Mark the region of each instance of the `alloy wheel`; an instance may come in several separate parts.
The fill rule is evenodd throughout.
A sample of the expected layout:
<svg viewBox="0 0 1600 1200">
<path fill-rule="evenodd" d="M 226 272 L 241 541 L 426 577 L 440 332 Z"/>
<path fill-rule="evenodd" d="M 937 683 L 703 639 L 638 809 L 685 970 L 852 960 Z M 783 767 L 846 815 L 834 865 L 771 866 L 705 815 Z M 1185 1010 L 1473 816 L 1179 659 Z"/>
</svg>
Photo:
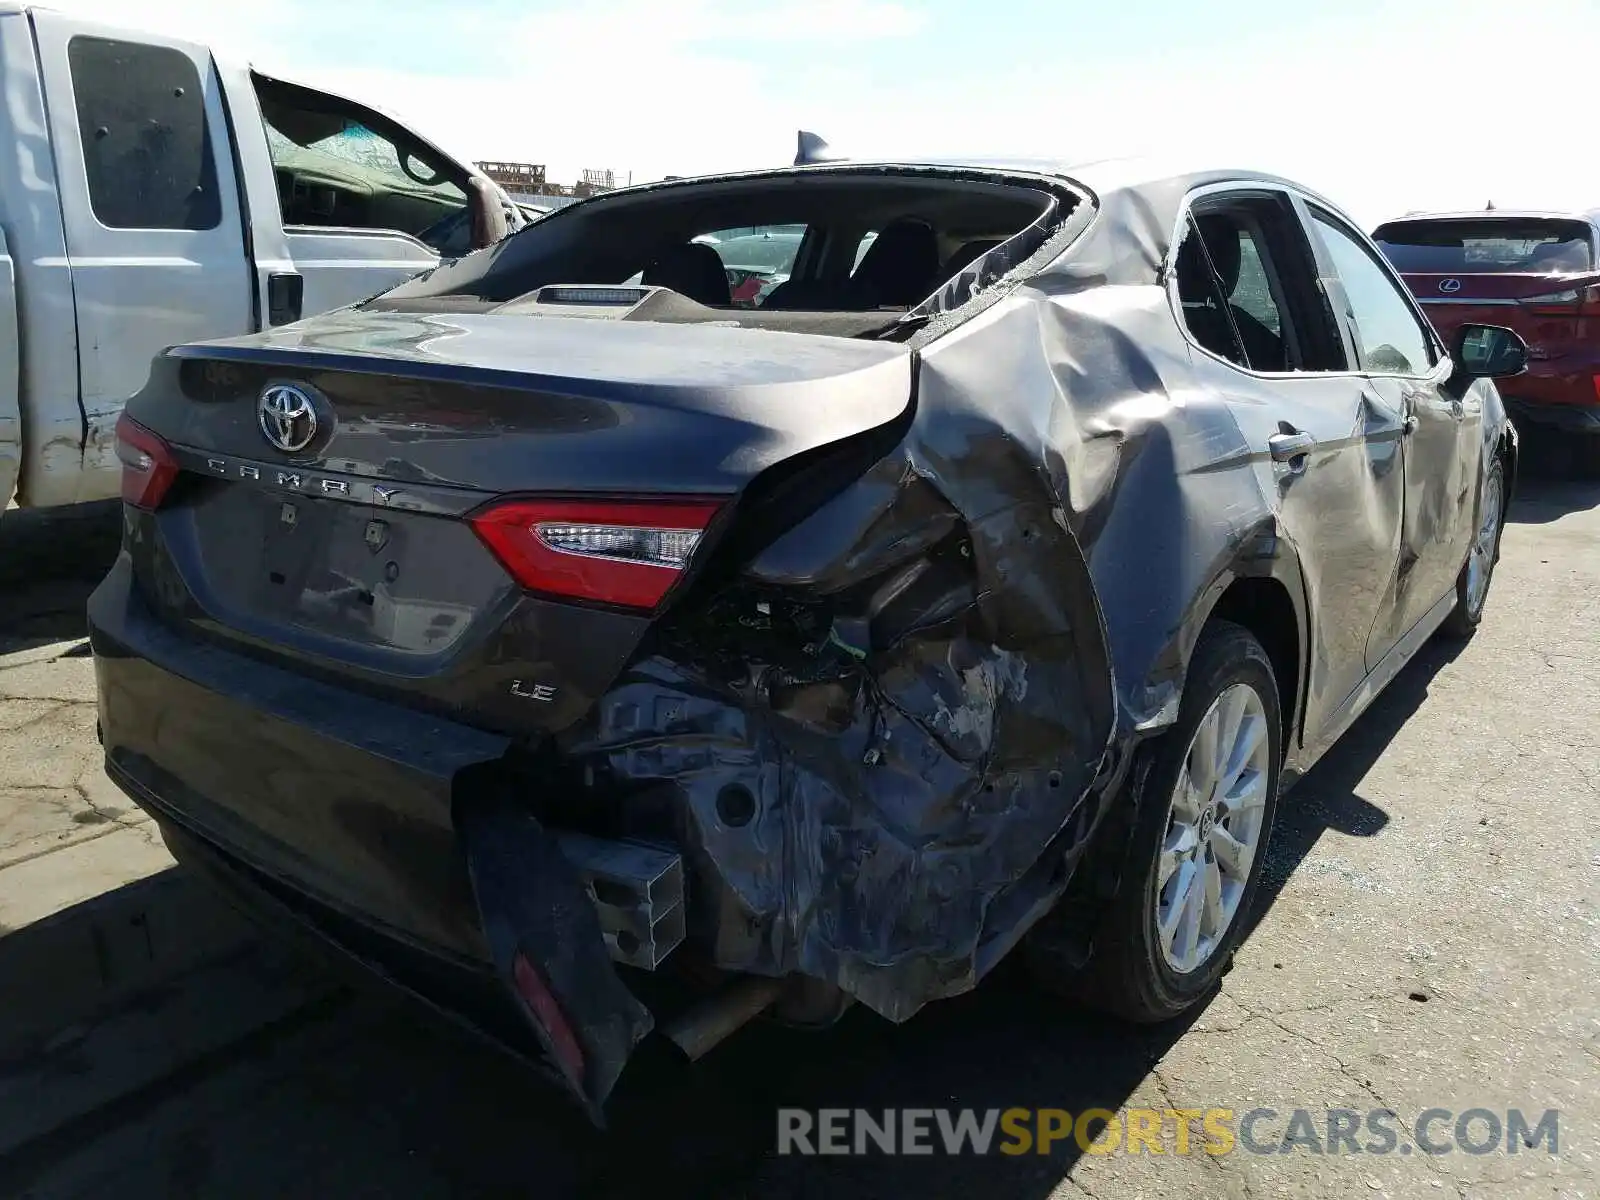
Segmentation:
<svg viewBox="0 0 1600 1200">
<path fill-rule="evenodd" d="M 1180 974 L 1192 973 L 1209 960 L 1237 917 L 1262 838 L 1269 780 L 1271 746 L 1266 711 L 1259 694 L 1247 683 L 1234 683 L 1219 694 L 1197 726 L 1172 796 L 1156 879 L 1156 940 L 1170 968 Z"/>
<path fill-rule="evenodd" d="M 1494 560 L 1502 517 L 1502 474 L 1498 471 L 1491 471 L 1484 486 L 1479 527 L 1469 552 L 1467 568 L 1466 604 L 1469 613 L 1474 617 L 1480 612 L 1485 601 Z"/>
</svg>

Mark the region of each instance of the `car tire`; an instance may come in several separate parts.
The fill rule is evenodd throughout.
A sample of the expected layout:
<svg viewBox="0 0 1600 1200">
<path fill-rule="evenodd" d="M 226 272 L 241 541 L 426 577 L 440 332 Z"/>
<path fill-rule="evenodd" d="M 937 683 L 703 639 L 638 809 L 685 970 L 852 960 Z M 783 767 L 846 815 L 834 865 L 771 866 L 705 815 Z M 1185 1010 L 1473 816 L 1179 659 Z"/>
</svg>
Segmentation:
<svg viewBox="0 0 1600 1200">
<path fill-rule="evenodd" d="M 1480 625 L 1499 552 L 1506 507 L 1503 464 L 1497 457 L 1491 464 L 1481 491 L 1473 540 L 1456 582 L 1456 604 L 1441 626 L 1441 632 L 1449 638 L 1469 639 Z"/>
<path fill-rule="evenodd" d="M 1218 619 L 1204 628 L 1192 658 L 1176 725 L 1139 749 L 1126 791 L 1111 803 L 1133 806 L 1124 877 L 1095 920 L 1087 962 L 1079 967 L 1057 951 L 1051 938 L 1029 939 L 1028 958 L 1037 982 L 1080 1003 L 1134 1023 L 1147 1024 L 1175 1018 L 1208 996 L 1228 967 L 1248 924 L 1276 808 L 1282 752 L 1282 725 L 1278 691 L 1270 660 L 1258 640 L 1241 626 Z M 1212 800 L 1198 802 L 1193 781 L 1206 773 L 1202 760 L 1216 761 L 1217 751 L 1208 751 L 1200 727 L 1207 721 L 1223 722 L 1233 706 L 1242 706 L 1262 737 L 1228 795 L 1248 796 L 1252 813 L 1227 809 L 1219 788 L 1211 788 Z M 1202 954 L 1191 966 L 1182 960 L 1189 927 L 1180 897 L 1185 875 L 1203 890 L 1194 900 L 1205 904 L 1192 928 Z M 1231 837 L 1235 821 L 1245 819 L 1238 843 L 1249 843 L 1249 863 L 1232 862 L 1225 875 L 1213 829 Z M 1219 931 L 1207 884 L 1219 879 L 1217 897 L 1227 897 L 1227 919 Z M 1168 939 L 1158 922 L 1171 929 L 1174 910 L 1180 915 L 1176 934 Z M 1208 820 L 1196 811 L 1209 802 L 1212 814 Z M 1184 827 L 1199 845 L 1190 846 Z M 1204 924 L 1214 927 L 1208 940 Z"/>
</svg>

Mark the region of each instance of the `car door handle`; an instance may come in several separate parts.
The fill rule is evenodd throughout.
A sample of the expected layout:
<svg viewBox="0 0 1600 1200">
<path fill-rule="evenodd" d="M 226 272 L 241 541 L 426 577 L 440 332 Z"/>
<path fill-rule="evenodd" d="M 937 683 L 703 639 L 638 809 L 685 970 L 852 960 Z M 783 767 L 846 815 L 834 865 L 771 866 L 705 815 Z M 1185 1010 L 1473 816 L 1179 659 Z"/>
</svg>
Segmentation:
<svg viewBox="0 0 1600 1200">
<path fill-rule="evenodd" d="M 1272 459 L 1279 462 L 1290 462 L 1303 457 L 1312 451 L 1317 444 L 1316 439 L 1312 434 L 1301 431 L 1294 432 L 1282 432 L 1272 435 L 1267 442 Z"/>
<path fill-rule="evenodd" d="M 1404 418 L 1401 428 L 1403 436 L 1408 436 L 1414 433 L 1418 427 L 1418 418 L 1414 415 L 1409 415 Z"/>
</svg>

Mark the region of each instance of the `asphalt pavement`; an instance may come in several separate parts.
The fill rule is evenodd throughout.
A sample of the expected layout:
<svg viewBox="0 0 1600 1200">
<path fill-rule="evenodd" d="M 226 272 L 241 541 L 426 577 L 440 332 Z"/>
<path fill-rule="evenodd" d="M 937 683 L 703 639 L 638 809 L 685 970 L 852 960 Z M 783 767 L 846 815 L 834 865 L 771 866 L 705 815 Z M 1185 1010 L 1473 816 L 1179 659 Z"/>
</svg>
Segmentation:
<svg viewBox="0 0 1600 1200">
<path fill-rule="evenodd" d="M 1255 926 L 1218 994 L 1194 1019 L 1138 1032 L 1076 1011 L 1035 991 L 1006 965 L 971 995 L 931 1007 L 900 1028 L 858 1010 L 826 1035 L 751 1026 L 689 1072 L 664 1059 L 643 1061 L 602 1138 L 514 1064 L 386 995 L 348 986 L 233 931 L 223 909 L 172 871 L 138 813 L 99 780 L 82 645 L 81 599 L 116 545 L 114 511 L 44 521 L 8 514 L 0 529 L 0 925 L 0 1044 L 19 1010 L 37 1024 L 48 965 L 98 945 L 98 971 L 135 928 L 184 967 L 130 1009 L 104 1005 L 0 1065 L 0 1195 L 47 1198 L 668 1195 L 719 1197 L 1098 1198 L 1190 1196 L 1593 1197 L 1600 1195 L 1600 760 L 1600 484 L 1530 480 L 1516 501 L 1483 630 L 1465 647 L 1431 643 L 1281 807 Z M 777 1154 L 776 1109 L 1189 1109 L 1268 1110 L 1248 1147 L 1225 1153 L 1086 1152 L 1070 1137 L 1040 1155 L 809 1157 Z M 1429 1153 L 1413 1127 L 1428 1110 L 1558 1113 L 1558 1145 Z M 1328 1153 L 1327 1110 L 1399 1114 L 1391 1152 Z M 52 870 L 48 895 L 17 871 L 114 845 L 94 871 Z M 5 971 L 9 945 L 23 947 L 42 973 Z M 1323 1153 L 1289 1128 L 1295 1109 L 1306 1109 Z"/>
</svg>

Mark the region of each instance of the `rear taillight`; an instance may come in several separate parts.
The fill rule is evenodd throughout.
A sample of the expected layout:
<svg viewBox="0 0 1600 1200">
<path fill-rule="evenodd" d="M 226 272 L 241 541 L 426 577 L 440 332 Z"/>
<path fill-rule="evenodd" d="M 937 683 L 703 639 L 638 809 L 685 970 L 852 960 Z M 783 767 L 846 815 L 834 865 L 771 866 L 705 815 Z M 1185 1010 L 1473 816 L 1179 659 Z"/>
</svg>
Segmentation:
<svg viewBox="0 0 1600 1200">
<path fill-rule="evenodd" d="M 1568 317 L 1577 316 L 1591 317 L 1600 316 L 1600 285 L 1541 294 L 1524 298 L 1519 302 L 1535 315 Z"/>
<path fill-rule="evenodd" d="M 469 519 L 479 535 L 519 584 L 534 592 L 652 610 L 682 575 L 719 505 L 715 501 L 670 499 L 617 501 L 551 499 L 506 501 L 495 505 Z"/>
<path fill-rule="evenodd" d="M 115 452 L 122 465 L 121 495 L 125 502 L 144 509 L 157 509 L 178 473 L 178 464 L 167 442 L 123 413 L 119 418 L 115 432 Z"/>
</svg>

